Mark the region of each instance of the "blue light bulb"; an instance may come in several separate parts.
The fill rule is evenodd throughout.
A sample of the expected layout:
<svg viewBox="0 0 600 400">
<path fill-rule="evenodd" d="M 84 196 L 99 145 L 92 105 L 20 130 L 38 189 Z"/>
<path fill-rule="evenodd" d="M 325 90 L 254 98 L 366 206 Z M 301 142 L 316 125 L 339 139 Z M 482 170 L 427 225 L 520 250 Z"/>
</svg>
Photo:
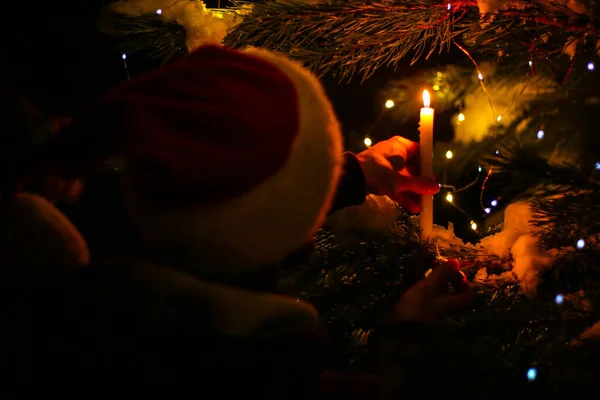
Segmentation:
<svg viewBox="0 0 600 400">
<path fill-rule="evenodd" d="M 555 298 L 555 300 L 556 304 L 560 305 L 564 302 L 564 298 L 563 295 L 559 294 L 557 294 Z"/>
<path fill-rule="evenodd" d="M 531 382 L 535 380 L 537 376 L 537 370 L 534 368 L 530 368 L 527 372 L 527 380 Z"/>
<path fill-rule="evenodd" d="M 539 130 L 537 133 L 537 138 L 541 140 L 542 139 L 544 138 L 545 132 L 543 130 Z"/>
</svg>

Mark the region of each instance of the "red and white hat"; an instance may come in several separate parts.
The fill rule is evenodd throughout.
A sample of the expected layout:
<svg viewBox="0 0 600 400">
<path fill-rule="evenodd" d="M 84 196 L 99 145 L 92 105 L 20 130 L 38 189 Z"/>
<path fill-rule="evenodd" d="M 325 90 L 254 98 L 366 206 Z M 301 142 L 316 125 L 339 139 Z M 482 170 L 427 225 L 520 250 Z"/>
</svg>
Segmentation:
<svg viewBox="0 0 600 400">
<path fill-rule="evenodd" d="M 92 140 L 97 152 L 109 134 L 113 139 L 111 148 L 127 156 L 128 198 L 134 221 L 144 242 L 164 254 L 176 254 L 203 269 L 243 271 L 280 261 L 307 241 L 323 221 L 333 198 L 342 167 L 342 137 L 335 113 L 318 79 L 304 68 L 284 57 L 262 49 L 234 50 L 216 46 L 204 46 L 182 59 L 119 87 L 108 94 L 90 117 L 74 123 L 65 136 L 87 135 L 90 130 L 104 131 L 104 139 Z M 103 158 L 93 154 L 80 155 L 74 162 Z M 80 136 L 75 141 L 80 146 L 86 141 Z"/>
</svg>

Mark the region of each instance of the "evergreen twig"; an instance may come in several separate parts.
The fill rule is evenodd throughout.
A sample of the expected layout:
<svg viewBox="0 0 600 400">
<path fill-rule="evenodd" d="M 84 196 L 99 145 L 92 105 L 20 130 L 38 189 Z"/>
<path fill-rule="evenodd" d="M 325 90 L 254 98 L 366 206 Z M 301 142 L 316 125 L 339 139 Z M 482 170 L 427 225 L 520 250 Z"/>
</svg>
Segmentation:
<svg viewBox="0 0 600 400">
<path fill-rule="evenodd" d="M 98 23 L 99 29 L 105 34 L 113 38 L 117 43 L 117 49 L 121 52 L 129 55 L 140 54 L 163 63 L 167 63 L 188 53 L 186 45 L 186 30 L 180 25 L 173 22 L 166 22 L 155 14 L 136 17 L 116 13 L 105 7 L 101 13 Z"/>
<path fill-rule="evenodd" d="M 498 42 L 508 52 L 507 43 L 529 52 L 533 39 L 540 63 L 544 60 L 548 53 L 557 54 L 564 48 L 567 33 L 571 40 L 577 40 L 595 32 L 598 21 L 588 16 L 579 15 L 575 18 L 569 9 L 551 4 L 546 6 L 533 2 L 516 2 L 514 7 L 501 10 L 482 19 L 476 0 L 456 1 L 449 3 L 432 0 L 399 1 L 395 0 L 355 1 L 333 0 L 312 5 L 292 1 L 255 4 L 252 13 L 244 18 L 243 22 L 232 30 L 225 40 L 225 44 L 234 47 L 259 46 L 285 53 L 303 62 L 320 76 L 332 70 L 342 79 L 349 79 L 357 73 L 365 80 L 379 67 L 396 65 L 402 59 L 409 56 L 413 63 L 422 57 L 427 58 L 435 52 L 449 49 L 453 41 L 460 39 L 478 50 L 498 52 Z"/>
</svg>

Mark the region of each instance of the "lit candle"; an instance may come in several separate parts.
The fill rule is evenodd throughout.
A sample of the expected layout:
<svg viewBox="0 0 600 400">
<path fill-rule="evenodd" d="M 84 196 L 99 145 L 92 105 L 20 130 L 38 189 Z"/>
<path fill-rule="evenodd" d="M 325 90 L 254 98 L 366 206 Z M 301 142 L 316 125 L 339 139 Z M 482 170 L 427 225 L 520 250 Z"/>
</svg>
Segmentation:
<svg viewBox="0 0 600 400">
<path fill-rule="evenodd" d="M 433 127 L 434 111 L 430 106 L 430 94 L 426 89 L 423 93 L 423 100 L 424 106 L 420 112 L 420 124 L 419 126 L 420 138 L 421 176 L 433 177 Z M 424 241 L 428 240 L 432 233 L 433 229 L 433 195 L 423 195 L 421 202 L 420 224 L 421 232 L 421 239 Z"/>
</svg>

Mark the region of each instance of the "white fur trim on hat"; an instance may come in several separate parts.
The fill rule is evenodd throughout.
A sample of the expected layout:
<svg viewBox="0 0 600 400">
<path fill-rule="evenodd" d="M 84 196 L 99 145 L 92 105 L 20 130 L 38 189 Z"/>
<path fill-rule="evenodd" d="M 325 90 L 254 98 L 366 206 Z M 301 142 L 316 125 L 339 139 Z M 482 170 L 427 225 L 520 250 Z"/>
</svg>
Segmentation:
<svg viewBox="0 0 600 400">
<path fill-rule="evenodd" d="M 146 245 L 164 252 L 170 252 L 187 260 L 187 266 L 210 272 L 244 272 L 260 266 L 278 262 L 307 242 L 323 222 L 333 199 L 342 170 L 343 158 L 342 137 L 339 122 L 320 82 L 314 75 L 300 65 L 283 56 L 260 49 L 250 49 L 247 53 L 268 61 L 280 68 L 293 82 L 297 91 L 299 114 L 299 132 L 287 162 L 279 171 L 262 183 L 240 197 L 207 209 L 176 211 L 166 211 L 134 195 L 129 197 L 134 220 Z M 218 175 L 218 167 L 212 172 Z"/>
</svg>

